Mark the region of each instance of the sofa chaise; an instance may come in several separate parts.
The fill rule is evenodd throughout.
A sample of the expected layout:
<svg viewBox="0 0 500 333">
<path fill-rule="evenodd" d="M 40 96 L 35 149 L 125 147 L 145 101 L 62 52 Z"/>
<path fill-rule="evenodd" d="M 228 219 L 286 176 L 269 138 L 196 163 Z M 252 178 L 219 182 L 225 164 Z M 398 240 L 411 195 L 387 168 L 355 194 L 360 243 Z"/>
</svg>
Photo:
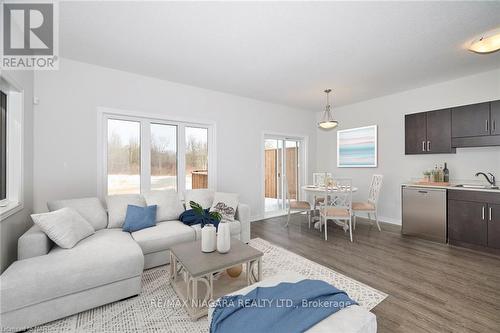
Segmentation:
<svg viewBox="0 0 500 333">
<path fill-rule="evenodd" d="M 2 329 L 11 331 L 22 330 L 58 319 L 105 304 L 137 295 L 141 292 L 141 276 L 142 270 L 169 263 L 169 249 L 172 245 L 201 238 L 201 229 L 199 225 L 188 226 L 175 219 L 158 222 L 156 226 L 129 233 L 119 228 L 110 227 L 110 217 L 98 198 L 85 198 L 53 202 L 48 204 L 50 210 L 67 206 L 76 210 L 93 225 L 96 231 L 93 235 L 84 239 L 71 249 L 64 249 L 56 246 L 36 224 L 20 237 L 18 244 L 18 260 L 8 267 L 0 277 L 0 316 Z M 241 203 L 237 207 L 235 220 L 230 222 L 231 236 L 247 243 L 250 239 L 249 206 Z M 209 207 L 215 193 L 209 190 L 191 190 Z"/>
</svg>

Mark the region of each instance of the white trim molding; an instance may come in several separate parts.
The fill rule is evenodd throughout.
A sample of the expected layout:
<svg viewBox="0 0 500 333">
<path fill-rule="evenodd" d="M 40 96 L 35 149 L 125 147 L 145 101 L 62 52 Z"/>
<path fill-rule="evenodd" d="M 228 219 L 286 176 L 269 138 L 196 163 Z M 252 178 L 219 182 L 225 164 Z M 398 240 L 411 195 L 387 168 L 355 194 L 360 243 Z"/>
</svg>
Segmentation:
<svg viewBox="0 0 500 333">
<path fill-rule="evenodd" d="M 7 194 L 2 207 L 0 207 L 0 220 L 3 220 L 9 216 L 14 214 L 23 209 L 24 159 L 24 89 L 7 74 L 3 72 L 0 81 L 0 87 L 7 95 L 7 163 L 6 167 L 7 171 Z"/>
</svg>

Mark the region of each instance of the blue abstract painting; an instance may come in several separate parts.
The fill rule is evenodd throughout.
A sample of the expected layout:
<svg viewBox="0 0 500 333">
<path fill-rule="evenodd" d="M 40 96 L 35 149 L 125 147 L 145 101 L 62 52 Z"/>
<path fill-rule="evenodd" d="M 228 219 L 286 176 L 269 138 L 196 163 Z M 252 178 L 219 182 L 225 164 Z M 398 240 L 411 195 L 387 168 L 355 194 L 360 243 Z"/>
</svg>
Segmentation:
<svg viewBox="0 0 500 333">
<path fill-rule="evenodd" d="M 337 131 L 337 167 L 377 167 L 377 125 L 370 126 Z"/>
</svg>

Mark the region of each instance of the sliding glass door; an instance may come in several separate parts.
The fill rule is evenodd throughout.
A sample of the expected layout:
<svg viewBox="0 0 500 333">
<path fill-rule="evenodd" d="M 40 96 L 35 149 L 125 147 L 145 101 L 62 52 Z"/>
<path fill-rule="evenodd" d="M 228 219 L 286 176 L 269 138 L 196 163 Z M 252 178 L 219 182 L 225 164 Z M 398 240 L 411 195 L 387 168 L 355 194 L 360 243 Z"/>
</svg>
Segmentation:
<svg viewBox="0 0 500 333">
<path fill-rule="evenodd" d="M 264 188 L 265 212 L 269 212 L 282 211 L 287 209 L 287 199 L 294 200 L 299 200 L 301 178 L 302 140 L 297 139 L 273 137 L 266 137 L 264 143 Z"/>
</svg>

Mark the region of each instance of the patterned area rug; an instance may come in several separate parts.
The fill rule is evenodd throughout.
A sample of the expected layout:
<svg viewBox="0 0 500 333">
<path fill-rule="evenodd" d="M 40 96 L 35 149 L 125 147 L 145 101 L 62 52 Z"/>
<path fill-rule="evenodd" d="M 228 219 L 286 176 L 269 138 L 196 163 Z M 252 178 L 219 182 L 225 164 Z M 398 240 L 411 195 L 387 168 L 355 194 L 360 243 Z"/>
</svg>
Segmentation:
<svg viewBox="0 0 500 333">
<path fill-rule="evenodd" d="M 173 289 L 169 284 L 169 266 L 161 266 L 144 272 L 142 279 L 142 291 L 140 295 L 126 300 L 113 303 L 90 310 L 34 328 L 29 332 L 118 332 L 208 332 L 209 323 L 206 316 L 196 321 L 192 321 L 184 309 Z M 263 278 L 285 272 L 296 272 L 308 278 L 327 281 L 338 288 L 346 291 L 351 298 L 355 300 L 363 307 L 369 311 L 388 296 L 377 290 L 332 270 L 259 238 L 251 239 L 249 244 L 264 253 L 263 262 Z"/>
</svg>

